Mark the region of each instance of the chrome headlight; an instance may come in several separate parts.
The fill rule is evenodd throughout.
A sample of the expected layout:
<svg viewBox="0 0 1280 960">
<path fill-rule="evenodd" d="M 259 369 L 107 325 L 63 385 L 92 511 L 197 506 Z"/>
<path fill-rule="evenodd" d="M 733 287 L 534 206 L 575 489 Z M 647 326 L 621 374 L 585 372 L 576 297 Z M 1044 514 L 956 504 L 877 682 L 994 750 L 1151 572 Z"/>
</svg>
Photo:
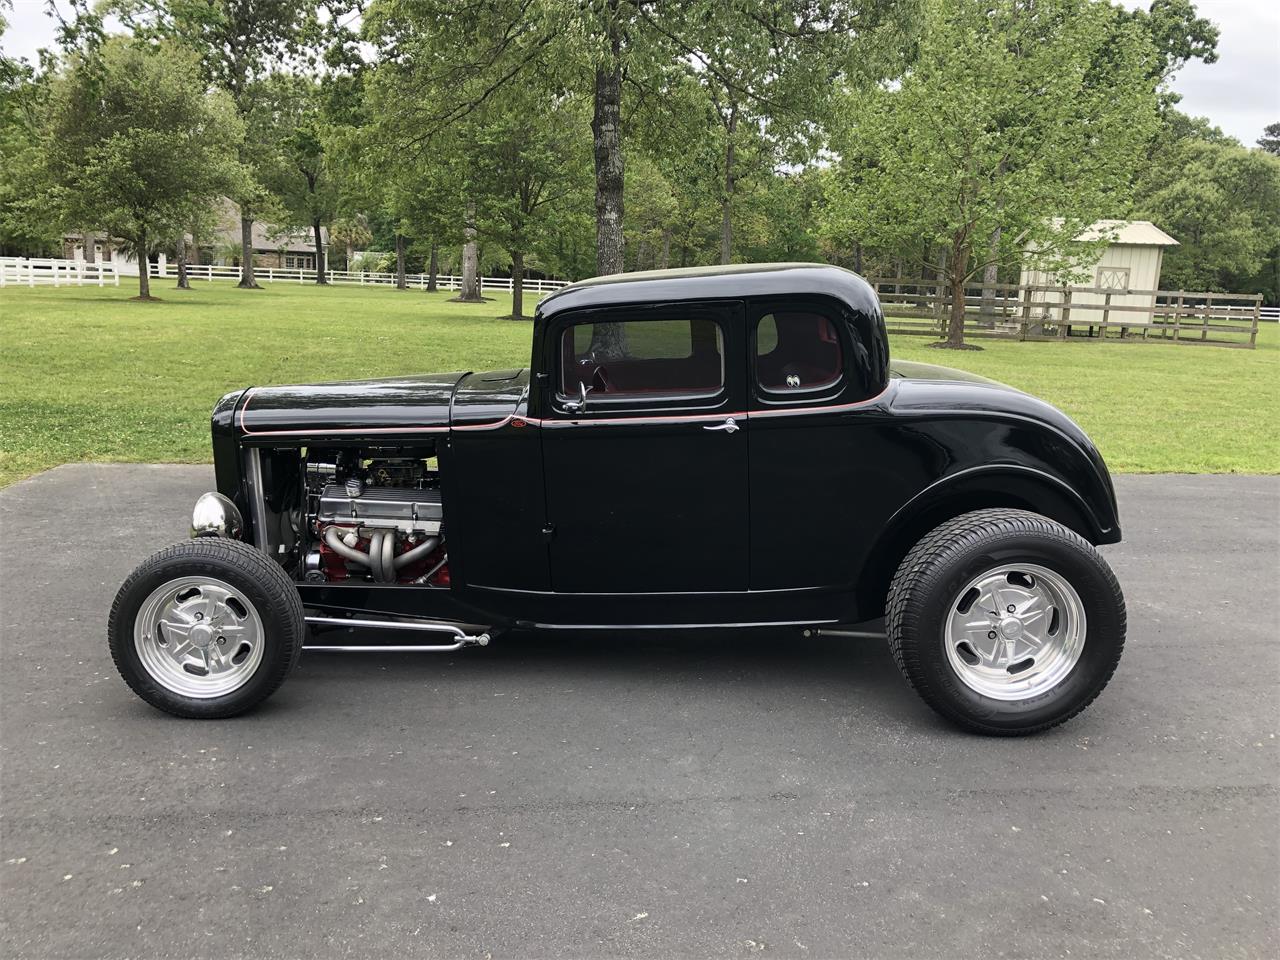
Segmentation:
<svg viewBox="0 0 1280 960">
<path fill-rule="evenodd" d="M 238 508 L 228 497 L 216 492 L 207 492 L 199 497 L 193 509 L 190 534 L 194 538 L 210 536 L 238 539 L 242 536 L 244 525 L 242 516 Z"/>
</svg>

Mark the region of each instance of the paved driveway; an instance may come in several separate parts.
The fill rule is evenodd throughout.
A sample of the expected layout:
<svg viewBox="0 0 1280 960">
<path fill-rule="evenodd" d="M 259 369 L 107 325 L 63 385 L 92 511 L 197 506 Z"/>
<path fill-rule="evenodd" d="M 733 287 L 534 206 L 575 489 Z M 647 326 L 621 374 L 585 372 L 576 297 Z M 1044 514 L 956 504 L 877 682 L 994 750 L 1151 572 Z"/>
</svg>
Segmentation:
<svg viewBox="0 0 1280 960">
<path fill-rule="evenodd" d="M 2 798 L 0 956 L 54 957 L 361 956 L 1275 957 L 1280 868 L 1277 738 L 1280 667 L 1280 478 L 1120 477 L 1126 543 L 1106 551 L 1129 595 L 1130 644 L 1113 684 L 1084 716 L 1050 734 L 1023 740 L 983 740 L 942 726 L 905 687 L 882 643 L 795 637 L 532 639 L 449 656 L 311 655 L 265 709 L 233 722 L 172 720 L 135 700 L 115 675 L 104 645 L 104 617 L 118 583 L 148 552 L 182 536 L 189 503 L 211 483 L 209 468 L 68 466 L 0 492 Z"/>
</svg>

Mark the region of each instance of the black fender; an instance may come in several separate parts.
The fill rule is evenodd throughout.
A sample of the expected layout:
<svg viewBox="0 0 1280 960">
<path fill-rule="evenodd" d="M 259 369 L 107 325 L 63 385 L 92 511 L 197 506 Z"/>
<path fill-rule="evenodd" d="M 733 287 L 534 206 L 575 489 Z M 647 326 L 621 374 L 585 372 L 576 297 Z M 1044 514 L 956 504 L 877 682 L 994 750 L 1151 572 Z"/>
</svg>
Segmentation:
<svg viewBox="0 0 1280 960">
<path fill-rule="evenodd" d="M 1094 544 L 1118 541 L 1118 529 L 1106 526 L 1083 496 L 1064 480 L 1047 471 L 1017 464 L 993 464 L 973 467 L 944 476 L 917 493 L 891 516 L 868 553 L 857 584 L 858 609 L 869 619 L 882 613 L 889 584 L 904 556 L 928 532 L 951 518 L 974 510 L 993 507 L 1009 507 L 1037 513 L 1066 526 Z"/>
</svg>

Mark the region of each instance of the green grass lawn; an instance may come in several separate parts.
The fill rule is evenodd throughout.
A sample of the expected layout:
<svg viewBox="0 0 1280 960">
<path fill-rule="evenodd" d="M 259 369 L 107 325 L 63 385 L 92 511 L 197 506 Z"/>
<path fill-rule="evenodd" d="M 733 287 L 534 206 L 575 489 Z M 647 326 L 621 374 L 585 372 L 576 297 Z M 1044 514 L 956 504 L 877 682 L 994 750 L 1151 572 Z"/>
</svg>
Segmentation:
<svg viewBox="0 0 1280 960">
<path fill-rule="evenodd" d="M 208 414 L 218 395 L 245 385 L 393 375 L 528 364 L 530 324 L 495 319 L 511 307 L 504 299 L 474 306 L 447 303 L 449 295 L 353 287 L 325 289 L 279 284 L 257 291 L 240 291 L 228 282 L 199 283 L 193 292 L 175 291 L 168 280 L 155 285 L 162 304 L 129 303 L 133 288 L 4 288 L 0 296 L 0 485 L 67 461 L 201 462 L 209 459 Z M 1280 329 L 1267 324 L 1256 351 L 1164 344 L 984 342 L 982 353 L 931 350 L 922 337 L 895 337 L 893 355 L 960 367 L 1015 385 L 1061 406 L 1093 436 L 1114 470 L 1132 472 L 1280 472 Z"/>
</svg>

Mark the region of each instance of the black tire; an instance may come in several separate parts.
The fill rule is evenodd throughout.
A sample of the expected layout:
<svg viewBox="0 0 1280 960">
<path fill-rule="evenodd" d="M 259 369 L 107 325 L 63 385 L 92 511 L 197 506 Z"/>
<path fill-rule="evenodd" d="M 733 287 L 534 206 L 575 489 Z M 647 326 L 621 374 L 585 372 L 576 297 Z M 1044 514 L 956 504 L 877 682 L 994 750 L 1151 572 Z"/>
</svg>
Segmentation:
<svg viewBox="0 0 1280 960">
<path fill-rule="evenodd" d="M 154 554 L 135 569 L 119 589 L 109 616 L 108 641 L 114 663 L 128 686 L 142 699 L 159 709 L 183 718 L 212 719 L 231 717 L 251 709 L 269 697 L 281 685 L 299 661 L 306 631 L 302 602 L 294 584 L 278 564 L 258 550 L 242 542 L 209 536 L 180 543 Z M 262 624 L 262 655 L 251 675 L 235 690 L 213 697 L 187 696 L 168 688 L 147 670 L 140 657 L 134 639 L 135 623 L 148 597 L 162 585 L 180 577 L 203 577 L 215 578 L 237 589 L 252 605 Z"/>
<path fill-rule="evenodd" d="M 1067 528 L 1040 515 L 1013 509 L 984 509 L 959 516 L 935 528 L 909 552 L 896 573 L 889 590 L 886 621 L 890 649 L 902 673 L 927 704 L 944 717 L 966 729 L 983 734 L 1010 736 L 1033 734 L 1065 722 L 1087 707 L 1109 682 L 1122 653 L 1127 625 L 1124 598 L 1112 570 L 1091 544 Z M 1055 686 L 1026 700 L 1003 700 L 983 695 L 962 680 L 948 659 L 945 636 L 947 620 L 960 592 L 974 578 L 1000 564 L 1021 562 L 1042 566 L 1066 580 L 1079 596 L 1088 625 L 1079 660 Z"/>
</svg>

